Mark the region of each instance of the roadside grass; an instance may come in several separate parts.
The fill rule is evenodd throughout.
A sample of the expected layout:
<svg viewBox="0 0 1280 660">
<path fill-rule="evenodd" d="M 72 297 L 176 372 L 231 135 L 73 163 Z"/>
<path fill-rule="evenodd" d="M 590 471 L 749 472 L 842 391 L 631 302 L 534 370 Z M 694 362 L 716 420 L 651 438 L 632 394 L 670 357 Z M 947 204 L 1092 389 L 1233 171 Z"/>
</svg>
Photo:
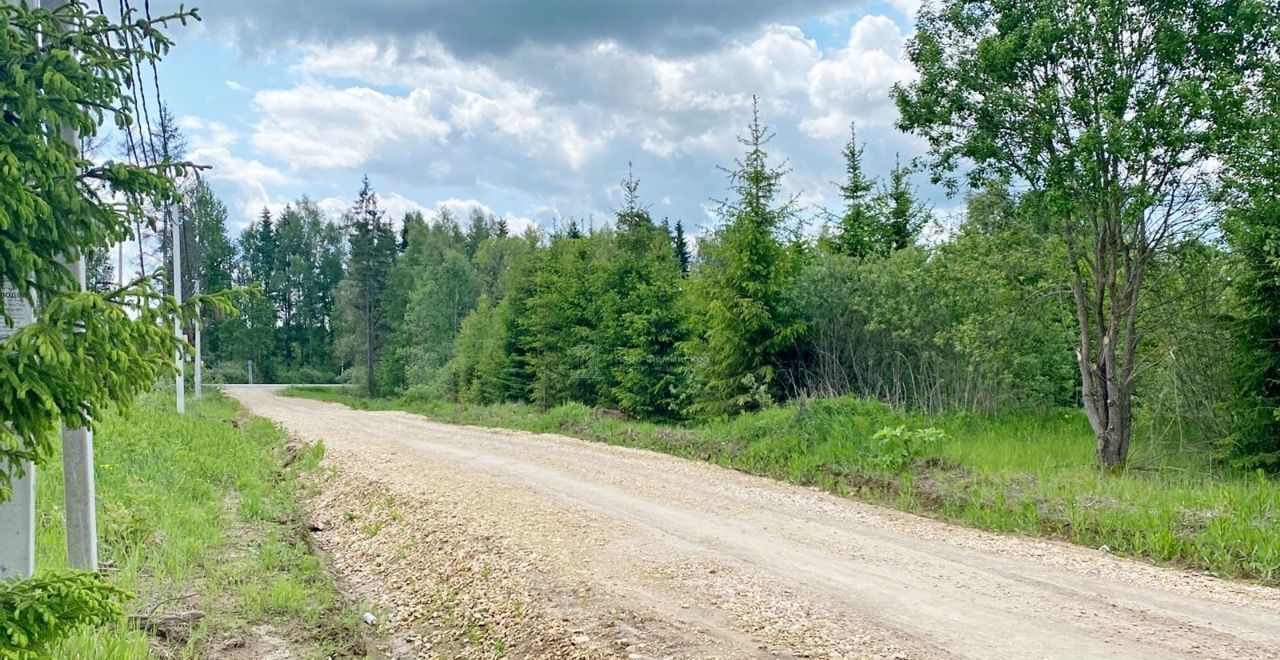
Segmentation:
<svg viewBox="0 0 1280 660">
<path fill-rule="evenodd" d="M 399 409 L 450 423 L 548 432 L 668 453 L 996 531 L 1058 538 L 1093 547 L 1105 546 L 1113 553 L 1280 586 L 1280 481 L 1262 475 L 1228 471 L 1213 464 L 1206 451 L 1178 450 L 1137 438 L 1128 470 L 1107 475 L 1094 467 L 1093 436 L 1083 415 L 1075 411 L 993 416 L 947 415 L 932 418 L 895 411 L 883 404 L 850 398 L 805 400 L 702 426 L 673 426 L 626 420 L 616 414 L 572 403 L 543 412 L 530 405 L 467 406 L 411 395 L 395 399 L 368 399 L 341 388 L 292 387 L 286 395 L 329 401 L 367 410 Z M 882 429 L 938 428 L 948 435 L 945 441 L 909 453 L 905 471 L 886 468 L 885 452 L 901 449 L 875 437 Z"/>
<path fill-rule="evenodd" d="M 53 657 L 128 660 L 155 657 L 258 657 L 266 651 L 254 648 L 264 634 L 308 658 L 354 655 L 361 649 L 358 619 L 343 600 L 324 564 L 308 550 L 300 507 L 303 489 L 299 476 L 318 467 L 323 447 L 285 450 L 289 439 L 269 422 L 248 416 L 232 401 L 214 392 L 201 401 L 188 400 L 185 417 L 172 413 L 172 395 L 152 394 L 126 413 L 108 413 L 101 422 L 95 440 L 100 564 L 110 580 L 137 596 L 126 607 L 126 617 L 110 627 L 79 629 L 57 649 Z M 56 467 L 37 474 L 38 502 L 37 571 L 57 570 L 66 567 L 62 474 Z M 197 622 L 184 621 L 183 613 L 202 612 Z"/>
</svg>

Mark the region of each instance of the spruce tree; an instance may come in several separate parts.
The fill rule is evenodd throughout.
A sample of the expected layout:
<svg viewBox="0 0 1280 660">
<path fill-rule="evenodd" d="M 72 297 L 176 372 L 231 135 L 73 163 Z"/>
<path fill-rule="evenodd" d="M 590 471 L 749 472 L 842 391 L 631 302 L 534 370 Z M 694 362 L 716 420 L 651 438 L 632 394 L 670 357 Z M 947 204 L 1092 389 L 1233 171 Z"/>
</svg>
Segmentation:
<svg viewBox="0 0 1280 660">
<path fill-rule="evenodd" d="M 677 254 L 671 248 L 673 238 L 666 227 L 656 225 L 638 198 L 639 181 L 630 173 L 622 185 L 625 196 L 624 205 L 616 214 L 616 254 L 600 266 L 606 270 L 606 278 L 596 298 L 602 307 L 602 327 L 597 340 L 600 354 L 607 356 L 610 375 L 609 400 L 624 411 L 642 418 L 671 418 L 679 415 L 678 403 L 682 379 L 682 362 L 677 346 L 683 338 L 681 308 L 679 304 L 681 271 Z"/>
<path fill-rule="evenodd" d="M 887 182 L 878 196 L 878 201 L 881 207 L 880 214 L 882 218 L 879 240 L 879 251 L 885 253 L 902 249 L 913 244 L 921 229 L 926 225 L 930 218 L 929 210 L 918 198 L 915 188 L 910 183 L 910 169 L 901 165 L 899 161 L 895 160 L 895 165 Z"/>
<path fill-rule="evenodd" d="M 1280 62 L 1274 61 L 1266 69 L 1248 109 L 1249 130 L 1239 132 L 1228 163 L 1229 199 L 1226 228 L 1237 262 L 1233 286 L 1240 304 L 1234 320 L 1234 345 L 1231 354 L 1232 373 L 1236 387 L 1236 400 L 1233 406 L 1233 433 L 1224 441 L 1225 457 L 1240 467 L 1280 472 Z"/>
<path fill-rule="evenodd" d="M 864 148 L 857 143 L 856 125 L 850 124 L 850 139 L 843 150 L 846 174 L 845 180 L 839 187 L 841 197 L 845 203 L 845 207 L 837 222 L 836 232 L 831 245 L 837 252 L 855 257 L 862 257 L 883 251 L 885 240 L 873 193 L 876 184 L 863 173 L 861 162 Z"/>
<path fill-rule="evenodd" d="M 682 275 L 687 275 L 690 269 L 691 257 L 682 221 L 678 219 L 674 228 L 673 245 L 680 271 Z"/>
<path fill-rule="evenodd" d="M 161 102 L 156 124 L 152 128 L 148 137 L 153 159 L 161 163 L 182 161 L 187 156 L 188 142 L 178 126 L 176 120 L 166 104 Z M 159 226 L 154 228 L 160 259 L 159 268 L 167 272 L 172 269 L 173 259 L 172 243 L 174 224 L 179 223 L 183 249 L 192 246 L 191 229 L 186 223 L 181 204 L 164 204 L 156 210 Z M 190 280 L 184 276 L 184 294 L 190 296 Z M 172 280 L 165 282 L 165 292 L 172 294 Z M 184 190 L 184 195 L 189 194 L 191 190 Z"/>
<path fill-rule="evenodd" d="M 204 180 L 198 180 L 188 191 L 183 201 L 184 212 L 193 248 L 186 256 L 187 272 L 183 274 L 189 290 L 205 292 L 219 292 L 233 287 L 232 274 L 235 266 L 236 252 L 227 232 L 227 209 Z M 202 310 L 202 321 L 205 325 L 203 352 L 211 362 L 222 354 L 226 340 L 232 328 L 212 310 Z"/>
<path fill-rule="evenodd" d="M 466 250 L 469 258 L 474 258 L 480 247 L 488 238 L 494 234 L 495 228 L 486 215 L 479 209 L 473 209 L 470 215 L 468 227 L 466 233 Z M 446 217 L 452 220 L 452 213 L 445 207 L 439 212 L 442 222 Z"/>
<path fill-rule="evenodd" d="M 232 344 L 231 351 L 240 358 L 253 361 L 255 382 L 273 382 L 275 378 L 275 333 L 278 319 L 271 295 L 276 251 L 276 240 L 272 214 L 264 207 L 257 221 L 244 230 L 240 238 L 240 261 L 236 274 L 236 284 L 249 289 L 256 288 L 259 294 L 246 299 L 239 304 L 240 314 L 236 331 L 228 343 Z"/>
<path fill-rule="evenodd" d="M 357 298 L 349 302 L 354 308 L 358 334 L 363 352 L 364 377 L 366 393 L 372 396 L 378 393 L 375 371 L 378 355 L 384 343 L 388 330 L 382 304 L 397 246 L 395 235 L 378 204 L 378 199 L 371 186 L 369 178 L 365 175 L 358 197 L 346 217 L 350 250 L 348 268 L 348 279 Z"/>
<path fill-rule="evenodd" d="M 88 289 L 97 293 L 107 293 L 114 290 L 116 282 L 116 272 L 111 253 L 107 248 L 88 251 L 85 256 L 86 278 Z"/>
<path fill-rule="evenodd" d="M 689 346 L 699 393 L 693 411 L 712 417 L 763 407 L 783 395 L 781 376 L 789 366 L 788 358 L 804 328 L 786 302 L 793 266 L 778 233 L 789 230 L 796 216 L 794 201 L 778 201 L 785 169 L 771 166 L 765 148 L 772 135 L 761 121 L 756 101 L 747 134 L 739 139 L 748 151 L 729 174 L 730 186 L 735 198 L 721 204 L 720 214 L 725 223 L 705 245 L 705 258 L 693 283 L 692 301 L 697 310 L 694 326 L 700 334 Z"/>
</svg>

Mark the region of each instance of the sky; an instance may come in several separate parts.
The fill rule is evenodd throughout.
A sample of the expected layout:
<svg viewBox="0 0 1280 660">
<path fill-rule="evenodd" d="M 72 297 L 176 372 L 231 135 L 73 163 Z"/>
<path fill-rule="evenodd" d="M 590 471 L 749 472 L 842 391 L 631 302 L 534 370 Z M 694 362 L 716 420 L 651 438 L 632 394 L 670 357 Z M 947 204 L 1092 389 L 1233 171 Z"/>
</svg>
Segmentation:
<svg viewBox="0 0 1280 660">
<path fill-rule="evenodd" d="M 310 0 L 209 0 L 201 6 L 202 23 L 169 31 L 177 45 L 160 67 L 163 94 L 190 143 L 189 159 L 212 167 L 205 175 L 229 208 L 233 232 L 268 208 L 276 210 L 305 194 L 336 217 L 351 201 L 366 173 L 391 217 L 448 207 L 464 213 L 478 206 L 504 217 L 518 230 L 533 223 L 547 230 L 574 217 L 605 225 L 621 202 L 620 182 L 630 169 L 640 181 L 640 196 L 655 217 L 681 220 L 694 232 L 714 224 L 717 201 L 728 195 L 725 171 L 743 151 L 737 139 L 749 121 L 752 95 L 759 96 L 762 118 L 777 133 L 769 151 L 790 169 L 783 186 L 811 214 L 839 206 L 836 183 L 843 173 L 841 151 L 856 121 L 868 174 L 884 177 L 897 159 L 907 162 L 925 151 L 919 139 L 897 132 L 890 87 L 914 75 L 902 52 L 920 0 L 467 0 Z M 941 210 L 954 205 L 921 174 L 914 178 L 923 195 Z M 178 1 L 152 1 L 157 12 Z"/>
</svg>

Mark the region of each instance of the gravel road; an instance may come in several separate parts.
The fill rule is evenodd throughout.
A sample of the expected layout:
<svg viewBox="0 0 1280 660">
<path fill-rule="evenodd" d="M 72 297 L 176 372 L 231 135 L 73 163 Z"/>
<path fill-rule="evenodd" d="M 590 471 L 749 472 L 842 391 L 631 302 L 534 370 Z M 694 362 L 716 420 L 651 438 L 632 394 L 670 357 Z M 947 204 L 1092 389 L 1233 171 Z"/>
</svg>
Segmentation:
<svg viewBox="0 0 1280 660">
<path fill-rule="evenodd" d="M 354 411 L 336 404 L 276 396 L 273 389 L 227 387 L 227 393 L 305 442 L 324 442 L 326 473 L 312 508 L 316 543 L 330 556 L 345 585 L 374 606 L 396 642 L 387 652 L 394 657 L 851 658 L 1280 658 L 1280 590 L 1152 566 L 1069 544 L 980 532 L 674 457 L 549 435 L 446 425 L 405 413 Z"/>
</svg>

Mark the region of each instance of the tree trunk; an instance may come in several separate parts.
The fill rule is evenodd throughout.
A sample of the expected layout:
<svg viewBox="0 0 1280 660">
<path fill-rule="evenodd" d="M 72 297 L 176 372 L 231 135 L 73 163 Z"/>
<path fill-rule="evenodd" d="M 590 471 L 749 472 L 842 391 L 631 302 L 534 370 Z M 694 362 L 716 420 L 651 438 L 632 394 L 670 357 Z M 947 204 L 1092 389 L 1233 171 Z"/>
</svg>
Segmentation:
<svg viewBox="0 0 1280 660">
<path fill-rule="evenodd" d="M 1079 335 L 1076 355 L 1081 377 L 1081 391 L 1083 407 L 1096 439 L 1096 455 L 1100 468 L 1117 471 L 1125 466 L 1132 433 L 1132 384 L 1135 371 L 1137 301 L 1143 274 L 1143 259 L 1133 259 L 1122 240 L 1118 214 L 1113 210 L 1090 219 L 1102 231 L 1093 238 L 1092 254 L 1082 250 L 1071 227 L 1074 219 L 1068 219 L 1066 238 L 1072 270 L 1072 293 L 1076 307 Z M 1088 265 L 1089 273 L 1081 265 L 1082 261 Z"/>
<path fill-rule="evenodd" d="M 374 324 L 372 308 L 372 295 L 366 291 L 365 311 L 366 323 L 366 387 L 368 395 L 372 397 L 375 395 L 374 375 L 374 339 L 373 332 Z"/>
</svg>

